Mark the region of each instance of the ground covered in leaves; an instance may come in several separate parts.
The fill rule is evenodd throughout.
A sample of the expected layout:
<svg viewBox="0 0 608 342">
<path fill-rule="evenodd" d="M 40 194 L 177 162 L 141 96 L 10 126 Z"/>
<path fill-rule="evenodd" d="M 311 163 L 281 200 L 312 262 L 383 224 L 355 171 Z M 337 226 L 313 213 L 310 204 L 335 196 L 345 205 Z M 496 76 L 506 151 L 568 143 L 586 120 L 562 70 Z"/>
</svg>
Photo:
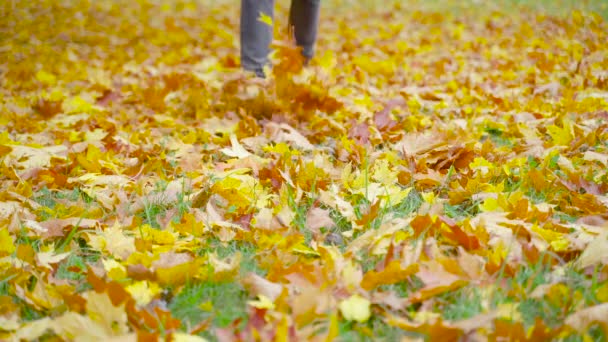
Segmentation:
<svg viewBox="0 0 608 342">
<path fill-rule="evenodd" d="M 284 29 L 286 4 L 280 3 L 275 21 L 276 40 L 273 71 L 266 81 L 255 80 L 238 71 L 238 1 L 152 0 L 126 1 L 5 1 L 0 4 L 0 240 L 0 339 L 51 340 L 170 339 L 177 340 L 388 340 L 427 338 L 434 340 L 535 340 L 604 341 L 608 335 L 608 25 L 600 15 L 578 10 L 555 16 L 531 10 L 477 7 L 456 11 L 406 6 L 400 0 L 377 6 L 334 0 L 325 2 L 316 59 L 305 70 Z"/>
</svg>

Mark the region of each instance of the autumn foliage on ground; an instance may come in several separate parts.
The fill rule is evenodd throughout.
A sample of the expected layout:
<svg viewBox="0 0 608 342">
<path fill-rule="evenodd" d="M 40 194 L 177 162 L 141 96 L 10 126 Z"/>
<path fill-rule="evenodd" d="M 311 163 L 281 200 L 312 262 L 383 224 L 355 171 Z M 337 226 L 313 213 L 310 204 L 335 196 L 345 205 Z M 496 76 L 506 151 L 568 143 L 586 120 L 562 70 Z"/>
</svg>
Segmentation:
<svg viewBox="0 0 608 342">
<path fill-rule="evenodd" d="M 46 340 L 247 340 L 277 341 L 388 340 L 427 338 L 431 340 L 604 340 L 608 335 L 608 26 L 599 14 L 576 10 L 560 16 L 514 9 L 449 11 L 411 8 L 399 0 L 368 8 L 337 0 L 324 2 L 316 59 L 306 69 L 285 30 L 286 3 L 278 3 L 272 72 L 266 80 L 253 79 L 239 70 L 237 1 L 151 0 L 127 1 L 2 1 L 0 13 L 0 339 Z"/>
</svg>

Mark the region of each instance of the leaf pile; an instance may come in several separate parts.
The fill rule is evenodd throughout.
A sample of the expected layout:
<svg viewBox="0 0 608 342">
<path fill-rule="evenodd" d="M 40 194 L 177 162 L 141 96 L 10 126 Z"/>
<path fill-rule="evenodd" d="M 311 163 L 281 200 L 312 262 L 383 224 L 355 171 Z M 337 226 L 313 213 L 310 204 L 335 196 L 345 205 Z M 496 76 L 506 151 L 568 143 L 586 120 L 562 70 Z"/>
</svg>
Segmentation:
<svg viewBox="0 0 608 342">
<path fill-rule="evenodd" d="M 316 57 L 307 69 L 284 31 L 276 24 L 272 75 L 265 81 L 253 80 L 238 69 L 238 6 L 231 2 L 143 0 L 134 1 L 39 0 L 0 3 L 0 126 L 0 322 L 0 339 L 105 340 L 112 338 L 194 340 L 348 340 L 412 338 L 494 340 L 603 339 L 608 337 L 608 26 L 598 14 L 579 10 L 558 17 L 535 11 L 483 10 L 455 12 L 416 9 L 395 1 L 374 8 L 335 0 L 325 3 Z M 286 17 L 285 4 L 280 4 L 275 23 Z"/>
</svg>

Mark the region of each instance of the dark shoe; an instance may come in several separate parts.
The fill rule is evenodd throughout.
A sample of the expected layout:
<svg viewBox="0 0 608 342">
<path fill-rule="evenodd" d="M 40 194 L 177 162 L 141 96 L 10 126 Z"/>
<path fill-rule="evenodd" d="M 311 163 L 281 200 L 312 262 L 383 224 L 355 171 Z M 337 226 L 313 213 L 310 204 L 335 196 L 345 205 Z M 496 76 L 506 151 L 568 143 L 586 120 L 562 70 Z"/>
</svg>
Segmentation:
<svg viewBox="0 0 608 342">
<path fill-rule="evenodd" d="M 256 77 L 264 79 L 266 78 L 265 72 L 264 72 L 263 68 L 258 68 L 254 69 L 244 69 L 246 72 L 253 73 Z"/>
</svg>

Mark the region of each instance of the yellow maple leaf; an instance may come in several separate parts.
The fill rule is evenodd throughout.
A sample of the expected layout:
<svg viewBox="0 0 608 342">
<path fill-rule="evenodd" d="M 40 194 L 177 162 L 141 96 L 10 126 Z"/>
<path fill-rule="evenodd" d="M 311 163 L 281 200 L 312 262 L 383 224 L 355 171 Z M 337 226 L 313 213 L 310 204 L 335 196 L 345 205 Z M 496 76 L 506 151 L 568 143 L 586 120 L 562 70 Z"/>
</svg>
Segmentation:
<svg viewBox="0 0 608 342">
<path fill-rule="evenodd" d="M 124 302 L 118 306 L 114 306 L 108 294 L 109 293 L 98 293 L 94 291 L 90 291 L 86 293 L 86 311 L 91 320 L 96 322 L 103 327 L 112 335 L 120 335 L 128 332 L 128 320 Z"/>
<path fill-rule="evenodd" d="M 158 284 L 153 282 L 143 281 L 138 281 L 125 287 L 126 291 L 130 293 L 133 298 L 139 306 L 144 306 L 148 304 L 155 296 L 159 294 L 162 290 Z"/>
<path fill-rule="evenodd" d="M 9 233 L 8 229 L 4 229 L 0 230 L 0 257 L 2 257 L 10 255 L 15 252 L 15 246 L 12 238 Z"/>
<path fill-rule="evenodd" d="M 273 21 L 272 17 L 263 12 L 260 11 L 258 19 L 258 21 L 262 22 L 271 27 L 273 26 Z"/>
<path fill-rule="evenodd" d="M 570 121 L 564 119 L 561 127 L 555 125 L 551 125 L 547 127 L 547 131 L 556 145 L 565 146 L 569 146 L 570 142 L 574 139 L 574 134 L 572 125 Z"/>
<path fill-rule="evenodd" d="M 127 275 L 126 268 L 121 264 L 115 260 L 113 259 L 103 259 L 102 262 L 105 270 L 106 270 L 108 277 L 115 280 L 119 280 L 124 279 Z"/>
<path fill-rule="evenodd" d="M 489 197 L 485 199 L 483 203 L 479 206 L 481 210 L 485 212 L 489 212 L 499 210 L 500 212 L 501 207 L 499 206 L 498 201 L 495 197 Z"/>
</svg>

